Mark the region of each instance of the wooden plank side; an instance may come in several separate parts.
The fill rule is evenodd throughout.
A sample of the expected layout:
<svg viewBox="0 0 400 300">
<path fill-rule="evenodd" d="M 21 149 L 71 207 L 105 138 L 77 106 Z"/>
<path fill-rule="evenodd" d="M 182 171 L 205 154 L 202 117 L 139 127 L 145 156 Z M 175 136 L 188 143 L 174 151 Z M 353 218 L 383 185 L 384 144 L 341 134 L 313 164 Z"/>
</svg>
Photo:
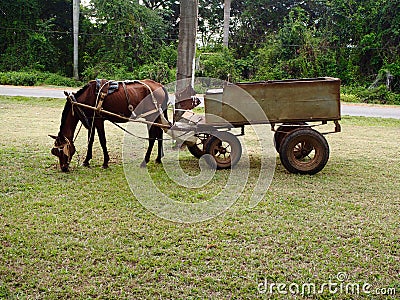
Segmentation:
<svg viewBox="0 0 400 300">
<path fill-rule="evenodd" d="M 257 112 L 259 106 L 254 104 L 249 95 L 255 99 L 265 113 L 271 123 L 302 121 L 309 121 L 336 120 L 340 119 L 340 80 L 335 78 L 318 78 L 314 79 L 286 80 L 247 83 L 240 83 L 235 86 L 226 86 L 223 92 L 221 110 L 214 112 L 231 123 L 250 122 L 260 122 L 260 116 Z M 207 107 L 207 94 L 206 96 L 206 113 L 212 113 L 212 107 Z M 238 91 L 238 87 L 244 90 L 242 92 Z"/>
</svg>

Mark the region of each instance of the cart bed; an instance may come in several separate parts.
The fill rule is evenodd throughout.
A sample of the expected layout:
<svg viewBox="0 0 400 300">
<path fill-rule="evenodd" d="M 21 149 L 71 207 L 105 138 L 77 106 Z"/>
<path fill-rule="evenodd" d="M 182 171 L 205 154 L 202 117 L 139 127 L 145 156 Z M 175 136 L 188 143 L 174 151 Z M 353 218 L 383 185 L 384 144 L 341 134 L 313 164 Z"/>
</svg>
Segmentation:
<svg viewBox="0 0 400 300">
<path fill-rule="evenodd" d="M 328 77 L 321 78 L 284 80 L 277 80 L 258 82 L 230 84 L 221 89 L 207 91 L 205 98 L 205 123 L 211 125 L 217 125 L 221 122 L 221 118 L 234 125 L 244 125 L 252 123 L 288 123 L 318 121 L 332 121 L 340 119 L 340 79 Z M 258 105 L 261 107 L 268 119 L 260 118 L 259 109 Z M 256 104 L 252 99 L 256 100 Z"/>
</svg>

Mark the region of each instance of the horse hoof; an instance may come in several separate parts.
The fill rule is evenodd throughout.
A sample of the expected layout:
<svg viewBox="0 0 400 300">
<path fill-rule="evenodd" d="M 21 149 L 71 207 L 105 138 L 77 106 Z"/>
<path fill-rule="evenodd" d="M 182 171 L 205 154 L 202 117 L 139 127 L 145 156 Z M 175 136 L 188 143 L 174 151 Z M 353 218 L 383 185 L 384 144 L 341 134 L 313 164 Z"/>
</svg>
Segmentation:
<svg viewBox="0 0 400 300">
<path fill-rule="evenodd" d="M 110 167 L 107 165 L 102 165 L 103 170 L 104 169 L 108 169 Z"/>
<path fill-rule="evenodd" d="M 90 166 L 89 162 L 83 162 L 82 166 L 83 165 L 85 167 L 90 167 Z"/>
<path fill-rule="evenodd" d="M 147 164 L 144 160 L 140 165 L 141 168 L 146 168 Z"/>
<path fill-rule="evenodd" d="M 155 161 L 157 164 L 161 164 L 162 163 L 161 159 L 157 159 Z"/>
</svg>

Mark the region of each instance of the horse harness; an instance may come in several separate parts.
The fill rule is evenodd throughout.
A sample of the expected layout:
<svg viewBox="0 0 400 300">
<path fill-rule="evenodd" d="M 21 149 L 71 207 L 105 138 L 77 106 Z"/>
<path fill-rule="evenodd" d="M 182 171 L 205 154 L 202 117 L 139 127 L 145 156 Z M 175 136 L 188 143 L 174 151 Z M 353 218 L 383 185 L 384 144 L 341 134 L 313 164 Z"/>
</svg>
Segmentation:
<svg viewBox="0 0 400 300">
<path fill-rule="evenodd" d="M 139 119 L 158 112 L 162 123 L 158 125 L 165 131 L 171 127 L 171 123 L 165 118 L 162 106 L 158 104 L 153 92 L 147 84 L 139 80 L 113 81 L 107 81 L 103 82 L 103 80 L 96 79 L 96 92 L 97 96 L 95 106 L 88 106 L 77 102 L 76 98 L 72 93 L 67 96 L 67 100 L 72 104 L 72 114 L 77 113 L 79 119 L 84 127 L 89 130 L 92 130 L 94 122 L 94 117 L 91 123 L 82 108 L 82 107 L 90 109 L 99 115 L 101 115 L 103 102 L 104 102 L 107 96 L 118 90 L 120 82 L 123 85 L 129 111 L 131 111 L 131 117 L 127 117 L 119 115 L 120 118 L 128 120 L 137 121 Z M 126 85 L 133 83 L 139 83 L 145 86 L 149 90 L 154 107 L 152 110 L 136 115 L 133 106 L 130 102 L 130 100 Z M 61 146 L 53 146 L 59 150 L 63 152 L 65 144 Z M 112 122 L 112 123 L 125 131 L 125 129 L 119 126 L 116 122 Z M 155 122 L 147 122 L 148 125 L 153 125 Z M 63 153 L 67 152 L 68 146 Z M 102 112 L 109 114 L 106 110 Z M 136 95 L 135 88 L 133 90 Z M 71 145 L 68 140 L 68 145 Z M 74 140 L 77 138 L 77 134 Z M 81 127 L 78 132 L 80 131 Z"/>
<path fill-rule="evenodd" d="M 56 145 L 56 141 L 51 151 L 54 155 L 58 156 L 60 156 L 54 153 L 56 150 L 60 154 L 61 152 L 68 157 L 68 164 L 69 164 L 72 158 L 71 151 L 72 148 L 74 152 L 75 151 L 74 148 L 75 148 L 69 139 L 64 136 L 64 138 L 66 141 L 66 142 L 59 145 Z"/>
<path fill-rule="evenodd" d="M 132 113 L 131 118 L 135 119 L 140 118 L 145 118 L 145 117 L 158 112 L 161 115 L 162 123 L 169 124 L 169 122 L 163 117 L 163 113 L 162 106 L 158 104 L 157 99 L 156 99 L 152 90 L 147 84 L 142 81 L 138 80 L 113 81 L 105 81 L 103 84 L 103 80 L 96 79 L 96 91 L 97 97 L 96 102 L 96 106 L 95 110 L 100 114 L 102 107 L 104 101 L 107 96 L 113 93 L 119 89 L 119 83 L 121 83 L 123 87 L 125 94 L 129 111 Z M 135 114 L 133 105 L 130 103 L 130 99 L 126 84 L 139 83 L 146 87 L 149 90 L 153 104 L 154 104 L 155 108 L 147 112 L 137 115 Z"/>
</svg>

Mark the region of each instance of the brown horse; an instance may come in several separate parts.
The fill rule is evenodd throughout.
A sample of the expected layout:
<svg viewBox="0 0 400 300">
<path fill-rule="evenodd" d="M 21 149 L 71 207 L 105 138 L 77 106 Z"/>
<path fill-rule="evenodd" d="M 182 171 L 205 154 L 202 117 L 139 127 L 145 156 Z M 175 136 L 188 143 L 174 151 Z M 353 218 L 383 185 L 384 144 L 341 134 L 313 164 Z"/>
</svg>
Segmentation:
<svg viewBox="0 0 400 300">
<path fill-rule="evenodd" d="M 127 118 L 134 117 L 142 117 L 150 122 L 148 126 L 149 140 L 149 145 L 142 166 L 145 166 L 149 162 L 150 156 L 155 140 L 158 140 L 158 155 L 155 162 L 160 163 L 163 156 L 162 142 L 163 134 L 161 127 L 155 125 L 151 125 L 152 122 L 161 124 L 162 123 L 168 122 L 166 109 L 168 101 L 168 93 L 162 85 L 151 80 L 118 82 L 114 81 L 99 80 L 95 81 L 91 81 L 84 87 L 77 92 L 70 95 L 65 92 L 67 99 L 62 115 L 60 129 L 57 136 L 50 136 L 56 140 L 54 146 L 50 152 L 59 158 L 60 167 L 63 172 L 68 171 L 69 164 L 75 152 L 75 148 L 73 140 L 75 130 L 79 120 L 89 130 L 87 155 L 82 165 L 89 166 L 89 162 L 92 157 L 92 149 L 96 128 L 104 155 L 103 168 L 108 168 L 109 157 L 106 144 L 104 125 L 105 120 L 117 123 L 128 122 Z M 96 110 L 76 105 L 77 102 L 97 109 Z M 114 114 L 114 115 L 105 114 L 105 110 Z"/>
<path fill-rule="evenodd" d="M 51 153 L 59 158 L 60 169 L 64 172 L 68 171 L 69 165 L 75 150 L 73 139 L 76 127 L 79 121 L 88 129 L 88 149 L 83 165 L 88 166 L 92 156 L 92 149 L 96 128 L 98 133 L 100 142 L 104 155 L 103 168 L 107 168 L 109 160 L 104 127 L 104 121 L 108 120 L 115 123 L 127 122 L 129 118 L 136 118 L 141 117 L 147 120 L 148 124 L 149 144 L 141 166 L 145 167 L 149 161 L 152 149 L 156 139 L 158 143 L 158 154 L 155 162 L 160 163 L 163 156 L 162 140 L 163 136 L 163 130 L 158 124 L 162 124 L 164 128 L 169 126 L 167 115 L 168 93 L 162 85 L 151 80 L 116 82 L 118 81 L 97 80 L 90 82 L 76 93 L 69 94 L 65 92 L 67 99 L 62 115 L 60 129 L 57 136 L 50 135 L 55 141 Z M 179 108 L 189 111 L 201 103 L 196 97 L 189 97 L 179 100 Z M 79 106 L 75 103 L 86 105 L 92 108 Z M 111 116 L 105 112 L 112 112 Z"/>
</svg>

